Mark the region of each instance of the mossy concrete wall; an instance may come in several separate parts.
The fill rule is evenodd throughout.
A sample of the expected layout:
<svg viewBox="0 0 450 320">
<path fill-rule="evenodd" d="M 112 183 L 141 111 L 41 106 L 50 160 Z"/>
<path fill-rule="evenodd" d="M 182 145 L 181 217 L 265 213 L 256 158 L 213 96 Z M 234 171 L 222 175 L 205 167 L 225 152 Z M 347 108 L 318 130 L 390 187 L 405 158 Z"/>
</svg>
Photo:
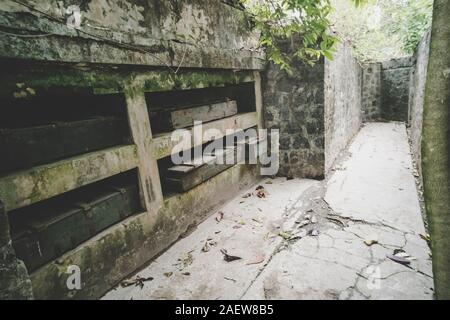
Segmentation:
<svg viewBox="0 0 450 320">
<path fill-rule="evenodd" d="M 18 2 L 0 1 L 0 25 L 5 32 L 0 34 L 0 56 L 14 58 L 81 63 L 102 63 L 162 66 L 171 68 L 175 71 L 180 67 L 207 68 L 260 69 L 265 55 L 258 49 L 258 35 L 253 33 L 244 12 L 215 0 L 186 0 L 170 1 L 150 0 L 146 1 L 132 0 L 107 1 L 103 0 L 76 0 L 70 1 L 48 0 Z M 80 12 L 81 17 L 75 29 L 66 25 L 74 21 L 74 8 Z"/>
<path fill-rule="evenodd" d="M 423 112 L 424 102 L 425 86 L 427 75 L 428 60 L 429 56 L 430 38 L 431 32 L 429 31 L 424 35 L 415 52 L 414 59 L 414 65 L 411 69 L 410 77 L 409 100 L 409 119 L 410 129 L 409 131 L 412 149 L 413 158 L 419 171 L 419 175 L 421 176 L 421 148 L 422 134 Z"/>
<path fill-rule="evenodd" d="M 362 68 L 353 55 L 350 45 L 346 43 L 342 43 L 338 45 L 332 61 L 327 60 L 325 64 L 325 165 L 325 169 L 327 173 L 341 153 L 345 150 L 353 136 L 359 131 L 362 121 L 361 111 L 362 105 Z"/>
<path fill-rule="evenodd" d="M 49 92 L 55 87 L 86 88 L 97 94 L 121 92 L 127 94 L 127 109 L 135 145 L 127 147 L 129 157 L 93 159 L 86 155 L 31 169 L 28 173 L 7 175 L 0 186 L 0 198 L 5 198 L 8 210 L 42 200 L 137 166 L 139 170 L 142 198 L 146 211 L 110 228 L 54 261 L 33 272 L 29 279 L 25 269 L 11 250 L 9 234 L 2 230 L 1 265 L 2 295 L 28 297 L 30 280 L 35 298 L 96 298 L 177 240 L 188 227 L 200 222 L 211 209 L 233 196 L 244 186 L 254 183 L 260 176 L 256 166 L 235 166 L 187 193 L 163 200 L 156 165 L 157 155 L 153 151 L 154 141 L 149 124 L 144 92 L 200 88 L 229 85 L 252 81 L 256 83 L 266 58 L 259 47 L 258 34 L 254 33 L 244 12 L 217 0 L 179 0 L 175 1 L 105 0 L 34 0 L 14 2 L 9 0 L 0 2 L 0 64 L 3 72 L 0 78 L 0 96 L 14 96 L 22 87 L 31 88 L 34 93 Z M 82 290 L 67 290 L 68 265 L 77 265 L 81 268 Z M 56 173 L 58 166 L 68 170 L 50 179 L 41 179 L 34 173 L 45 174 Z M 79 17 L 74 14 L 78 9 L 82 17 L 75 29 L 67 26 Z M 247 116 L 255 126 L 260 114 Z M 1 213 L 2 225 L 7 216 Z M 23 284 L 25 289 L 18 288 L 16 284 Z M 30 179 L 20 182 L 17 177 Z"/>
</svg>

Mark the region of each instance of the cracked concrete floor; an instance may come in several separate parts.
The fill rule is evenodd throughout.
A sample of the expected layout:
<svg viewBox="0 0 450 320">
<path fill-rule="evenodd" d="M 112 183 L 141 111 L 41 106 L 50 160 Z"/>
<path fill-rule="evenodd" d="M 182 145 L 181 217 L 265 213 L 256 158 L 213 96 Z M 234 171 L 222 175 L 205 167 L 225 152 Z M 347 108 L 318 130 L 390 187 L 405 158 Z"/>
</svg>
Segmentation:
<svg viewBox="0 0 450 320">
<path fill-rule="evenodd" d="M 374 123 L 365 125 L 352 143 L 346 155 L 334 168 L 330 177 L 324 181 L 299 179 L 287 180 L 283 178 L 265 179 L 260 183 L 267 192 L 266 197 L 259 198 L 254 186 L 220 208 L 190 234 L 177 242 L 150 264 L 127 281 L 141 277 L 154 279 L 143 282 L 143 286 L 118 286 L 105 295 L 103 299 L 433 299 L 433 284 L 429 246 L 419 235 L 425 233 L 414 179 L 405 126 L 398 123 Z M 395 251 L 402 250 L 414 258 L 406 266 L 386 258 Z M 225 262 L 222 248 L 230 255 L 242 258 L 231 262 Z M 219 211 L 223 213 L 223 220 L 217 219 Z M 369 246 L 364 241 L 378 242 Z"/>
</svg>

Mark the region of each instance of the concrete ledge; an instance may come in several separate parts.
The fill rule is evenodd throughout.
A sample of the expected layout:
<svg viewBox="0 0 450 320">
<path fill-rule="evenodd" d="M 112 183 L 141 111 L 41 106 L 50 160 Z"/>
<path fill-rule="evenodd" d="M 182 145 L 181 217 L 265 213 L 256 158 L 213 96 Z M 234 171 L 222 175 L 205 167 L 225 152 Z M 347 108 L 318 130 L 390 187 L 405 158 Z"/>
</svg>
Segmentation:
<svg viewBox="0 0 450 320">
<path fill-rule="evenodd" d="M 0 42 L 8 45 L 0 46 L 0 56 L 6 58 L 17 58 L 31 60 L 83 63 L 90 63 L 156 66 L 169 67 L 175 70 L 179 68 L 205 68 L 251 70 L 262 70 L 265 62 L 263 54 L 251 51 L 235 50 L 231 51 L 212 48 L 201 50 L 193 46 L 188 46 L 181 44 L 172 44 L 171 47 L 164 48 L 162 52 L 151 53 L 152 47 L 141 49 L 126 49 L 89 39 L 54 36 L 49 36 L 45 38 L 24 38 L 6 35 L 0 35 Z M 175 52 L 176 61 L 172 60 L 171 53 Z M 91 56 L 87 57 L 85 53 L 91 51 Z M 50 46 L 53 50 L 47 50 Z M 188 52 L 185 56 L 184 52 Z"/>
<path fill-rule="evenodd" d="M 258 125 L 258 119 L 257 112 L 251 112 L 247 113 L 240 114 L 215 121 L 208 122 L 203 124 L 203 130 L 212 129 L 218 129 L 222 134 L 222 138 L 225 134 L 227 129 L 247 129 Z M 177 144 L 171 141 L 171 133 L 167 133 L 154 137 L 152 145 L 153 153 L 158 160 L 165 157 L 171 155 L 172 149 Z M 202 144 L 211 141 L 208 139 L 202 139 Z M 190 128 L 191 134 L 193 134 L 194 128 Z M 217 139 L 221 137 L 216 137 Z M 193 145 L 195 146 L 199 144 Z"/>
<path fill-rule="evenodd" d="M 65 86 L 81 88 L 93 88 L 95 94 L 116 93 L 124 92 L 124 88 L 131 82 L 140 82 L 143 90 L 149 92 L 196 89 L 233 85 L 255 81 L 253 71 L 243 71 L 212 69 L 182 69 L 175 75 L 166 68 L 157 68 L 144 66 L 83 64 L 55 62 L 36 62 L 32 63 L 23 61 L 19 63 L 10 59 L 0 59 L 0 67 L 4 71 L 0 78 L 0 94 L 7 96 L 12 95 L 19 90 L 16 84 L 22 82 L 24 86 L 33 88 L 38 95 L 41 90 L 50 90 L 55 86 Z"/>
<path fill-rule="evenodd" d="M 0 56 L 26 59 L 69 62 L 126 64 L 170 67 L 176 70 L 178 67 L 188 68 L 247 69 L 262 69 L 264 64 L 264 53 L 259 49 L 258 34 L 252 30 L 245 13 L 215 0 L 189 1 L 182 1 L 175 6 L 169 2 L 156 0 L 141 1 L 137 0 L 124 0 L 117 2 L 91 2 L 87 5 L 81 5 L 82 18 L 79 30 L 66 27 L 67 17 L 63 12 L 69 7 L 51 0 L 42 0 L 37 3 L 21 5 L 14 3 L 0 3 L 0 25 L 10 32 L 0 35 Z M 28 34 L 45 34 L 40 37 L 19 37 L 24 32 Z M 15 36 L 18 29 L 20 34 Z"/>
<path fill-rule="evenodd" d="M 94 299 L 98 298 L 125 277 L 146 263 L 152 258 L 175 242 L 191 225 L 196 225 L 205 219 L 214 208 L 233 197 L 241 190 L 255 183 L 259 178 L 258 167 L 249 165 L 236 165 L 186 193 L 176 195 L 165 200 L 163 206 L 157 214 L 143 213 L 132 217 L 106 230 L 55 261 L 48 264 L 34 272 L 31 277 L 35 299 Z M 66 271 L 69 265 L 76 265 L 80 267 L 81 273 L 82 289 L 71 291 L 67 289 L 66 283 L 68 275 Z"/>
<path fill-rule="evenodd" d="M 70 158 L 53 163 L 14 173 L 0 178 L 0 197 L 4 203 L 7 211 L 15 209 L 35 203 L 88 184 L 137 167 L 138 165 L 136 145 L 128 145 L 110 148 Z"/>
</svg>

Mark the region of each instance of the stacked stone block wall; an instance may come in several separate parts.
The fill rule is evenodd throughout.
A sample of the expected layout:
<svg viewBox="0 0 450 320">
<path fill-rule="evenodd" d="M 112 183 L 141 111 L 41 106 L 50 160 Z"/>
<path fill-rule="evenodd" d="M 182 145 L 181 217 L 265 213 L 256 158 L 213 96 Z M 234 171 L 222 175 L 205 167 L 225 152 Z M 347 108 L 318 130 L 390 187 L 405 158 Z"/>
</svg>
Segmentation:
<svg viewBox="0 0 450 320">
<path fill-rule="evenodd" d="M 263 77 L 263 93 L 265 124 L 268 129 L 280 129 L 280 168 L 278 174 L 281 176 L 315 178 L 323 178 L 325 158 L 324 149 L 324 92 L 323 88 L 324 78 L 324 62 L 322 61 L 312 67 L 297 63 L 293 68 L 292 74 L 288 74 L 272 63 L 269 64 Z"/>
<path fill-rule="evenodd" d="M 382 63 L 381 82 L 381 118 L 387 121 L 402 121 L 406 122 L 408 118 L 409 79 L 410 77 L 410 72 L 412 64 L 412 58 L 404 58 L 396 59 L 385 62 Z"/>
<path fill-rule="evenodd" d="M 367 63 L 362 66 L 363 68 L 362 73 L 363 71 L 362 100 L 362 118 L 363 122 L 372 121 L 376 121 L 381 120 L 381 63 Z"/>
</svg>

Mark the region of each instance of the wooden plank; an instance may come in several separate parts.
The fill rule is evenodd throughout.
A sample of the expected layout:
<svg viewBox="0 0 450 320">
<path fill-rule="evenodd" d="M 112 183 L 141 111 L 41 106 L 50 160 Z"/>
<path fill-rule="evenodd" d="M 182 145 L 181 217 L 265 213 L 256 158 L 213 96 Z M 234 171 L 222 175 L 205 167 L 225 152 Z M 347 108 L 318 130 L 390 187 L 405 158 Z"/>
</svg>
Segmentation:
<svg viewBox="0 0 450 320">
<path fill-rule="evenodd" d="M 110 148 L 59 161 L 48 165 L 45 165 L 14 173 L 0 178 L 0 198 L 4 202 L 5 206 L 8 211 L 32 204 L 91 183 L 97 181 L 107 178 L 116 174 L 130 170 L 137 167 L 138 163 L 136 145 L 128 145 Z"/>
<path fill-rule="evenodd" d="M 167 187 L 171 190 L 177 192 L 185 192 L 208 180 L 219 173 L 234 165 L 235 164 L 225 164 L 225 160 L 218 163 L 219 158 L 225 159 L 227 155 L 235 152 L 235 148 L 227 148 L 213 156 L 209 155 L 203 156 L 203 163 L 199 166 L 196 167 L 192 165 L 185 164 L 173 167 L 168 169 L 166 179 L 165 179 Z"/>
<path fill-rule="evenodd" d="M 60 122 L 43 126 L 23 128 L 5 129 L 0 129 L 0 149 L 4 153 L 0 160 L 0 172 L 10 172 L 14 170 L 29 168 L 38 165 L 84 153 L 123 144 L 127 139 L 126 122 L 116 117 L 100 117 L 96 118 L 70 122 Z"/>
<path fill-rule="evenodd" d="M 150 113 L 150 116 L 152 124 L 152 128 L 160 132 L 173 130 L 193 126 L 195 121 L 199 121 L 206 122 L 232 116 L 237 114 L 237 102 L 233 100 L 220 102 L 180 109 L 169 108 L 164 110 L 157 110 Z"/>
<path fill-rule="evenodd" d="M 20 232 L 13 236 L 13 246 L 19 259 L 23 260 L 29 271 L 33 271 L 44 264 L 58 257 L 82 243 L 108 227 L 139 211 L 141 207 L 139 199 L 138 187 L 131 185 L 115 191 L 108 191 L 96 192 L 96 195 L 88 194 L 84 196 L 93 199 L 82 203 L 65 203 L 62 208 L 57 199 L 51 199 L 51 203 L 28 207 L 13 213 L 12 220 L 15 215 L 22 218 L 18 221 Z"/>
<path fill-rule="evenodd" d="M 147 105 L 143 88 L 138 84 L 131 84 L 125 88 L 125 93 L 129 123 L 133 139 L 137 147 L 137 151 L 139 167 L 139 172 L 141 195 L 141 202 L 143 207 L 150 212 L 156 212 L 163 203 L 163 197 L 161 184 L 157 162 L 157 160 L 152 152 L 151 145 L 153 139 L 151 126 L 149 118 Z"/>
<path fill-rule="evenodd" d="M 258 125 L 257 114 L 256 112 L 248 112 L 250 113 L 237 114 L 237 115 L 222 119 L 213 121 L 203 124 L 203 130 L 214 129 L 218 130 L 222 135 L 214 137 L 218 139 L 226 135 L 226 129 L 239 129 L 244 130 Z M 154 156 L 159 159 L 170 156 L 174 147 L 177 143 L 171 140 L 171 133 L 167 133 L 155 137 L 152 142 L 152 148 Z M 194 147 L 213 140 L 203 136 L 201 140 L 195 141 L 191 147 Z M 195 127 L 189 129 L 192 135 L 195 128 Z M 189 147 L 184 150 L 190 149 Z"/>
</svg>

